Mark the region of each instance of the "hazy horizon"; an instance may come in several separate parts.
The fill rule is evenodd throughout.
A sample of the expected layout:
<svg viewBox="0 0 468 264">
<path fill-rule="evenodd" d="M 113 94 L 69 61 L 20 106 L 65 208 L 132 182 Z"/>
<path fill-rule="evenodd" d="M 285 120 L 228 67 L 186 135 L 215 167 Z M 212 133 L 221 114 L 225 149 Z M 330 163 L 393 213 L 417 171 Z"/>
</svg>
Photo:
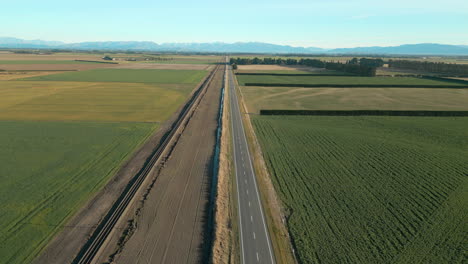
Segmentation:
<svg viewBox="0 0 468 264">
<path fill-rule="evenodd" d="M 434 1 L 402 1 L 382 2 L 377 5 L 369 0 L 358 0 L 308 1 L 304 0 L 282 1 L 255 1 L 217 2 L 210 0 L 195 2 L 184 0 L 172 2 L 137 0 L 130 3 L 120 0 L 112 1 L 108 0 L 98 1 L 83 0 L 72 6 L 67 2 L 55 0 L 37 1 L 27 0 L 22 2 L 8 2 L 2 4 L 1 24 L 10 26 L 0 28 L 0 36 L 5 36 L 31 40 L 36 39 L 58 41 L 69 43 L 95 41 L 152 41 L 157 43 L 260 42 L 301 47 L 339 48 L 373 46 L 395 46 L 403 44 L 434 43 L 457 45 L 468 45 L 468 33 L 465 28 L 468 23 L 468 3 L 460 0 Z"/>
<path fill-rule="evenodd" d="M 129 40 L 89 40 L 69 42 L 56 39 L 28 39 L 20 37 L 12 36 L 0 36 L 0 38 L 13 38 L 20 39 L 26 41 L 40 41 L 61 42 L 65 44 L 69 44 L 89 42 L 144 42 L 148 41 L 149 42 L 153 42 L 157 44 L 192 44 L 215 43 L 233 44 L 238 43 L 262 43 L 280 45 L 285 45 L 297 48 L 303 47 L 306 48 L 320 48 L 324 49 L 347 48 L 374 47 L 390 47 L 404 45 L 427 44 L 439 44 L 446 45 L 467 46 L 467 44 L 447 43 L 425 42 L 427 43 L 402 43 L 391 45 L 372 45 L 350 46 L 341 46 L 329 48 L 323 47 L 313 46 L 305 46 L 276 43 L 257 41 L 240 41 L 228 42 L 222 41 L 202 42 L 198 42 L 194 41 L 190 42 L 159 42 L 151 40 L 133 40 L 135 39 Z"/>
</svg>

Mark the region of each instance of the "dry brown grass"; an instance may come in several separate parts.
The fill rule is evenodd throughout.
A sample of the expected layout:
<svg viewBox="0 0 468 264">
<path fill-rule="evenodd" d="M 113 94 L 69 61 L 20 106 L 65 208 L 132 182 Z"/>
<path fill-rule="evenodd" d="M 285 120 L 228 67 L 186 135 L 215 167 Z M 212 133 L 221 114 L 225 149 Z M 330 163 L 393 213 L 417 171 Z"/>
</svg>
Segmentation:
<svg viewBox="0 0 468 264">
<path fill-rule="evenodd" d="M 30 54 L 26 54 L 4 53 L 0 53 L 0 60 L 55 60 L 101 60 L 102 55 L 97 54 L 95 55 L 83 55 L 63 54 L 54 54 L 46 55 Z"/>
<path fill-rule="evenodd" d="M 60 72 L 49 71 L 42 72 L 22 72 L 24 71 L 16 72 L 11 72 L 5 71 L 7 72 L 1 72 L 0 70 L 0 81 L 13 80 L 21 78 L 25 78 L 32 77 L 47 75 L 58 73 Z"/>
<path fill-rule="evenodd" d="M 232 263 L 234 257 L 235 257 L 233 244 L 234 234 L 231 225 L 233 218 L 232 212 L 233 210 L 233 202 L 230 193 L 231 187 L 230 180 L 231 174 L 230 167 L 229 148 L 230 136 L 229 109 L 227 97 L 228 89 L 225 89 L 224 106 L 222 121 L 222 127 L 221 144 L 219 165 L 217 191 L 215 210 L 215 229 L 212 259 L 213 264 L 225 264 Z M 227 87 L 227 83 L 225 81 L 225 87 Z"/>
<path fill-rule="evenodd" d="M 103 68 L 116 67 L 118 64 L 95 63 L 91 63 L 87 64 L 0 64 L 0 69 L 10 71 L 62 71 L 67 70 L 71 71 L 76 70 L 86 70 L 99 68 Z"/>
</svg>

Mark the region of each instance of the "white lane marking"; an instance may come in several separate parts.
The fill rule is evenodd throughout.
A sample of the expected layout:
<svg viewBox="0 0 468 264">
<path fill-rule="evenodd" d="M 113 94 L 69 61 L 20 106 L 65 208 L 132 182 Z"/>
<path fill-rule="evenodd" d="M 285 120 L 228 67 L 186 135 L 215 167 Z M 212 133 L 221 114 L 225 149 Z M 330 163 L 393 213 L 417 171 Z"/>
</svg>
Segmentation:
<svg viewBox="0 0 468 264">
<path fill-rule="evenodd" d="M 247 195 L 249 194 L 248 188 L 246 191 Z"/>
<path fill-rule="evenodd" d="M 247 184 L 247 180 L 243 180 L 245 181 L 245 184 Z M 245 173 L 244 172 L 244 174 L 245 174 Z"/>
<path fill-rule="evenodd" d="M 256 239 L 256 236 L 254 231 L 253 234 L 253 238 Z"/>
<path fill-rule="evenodd" d="M 259 256 L 258 252 L 256 252 L 257 262 L 259 262 Z"/>
<path fill-rule="evenodd" d="M 253 222 L 253 216 L 251 214 L 251 222 Z"/>
<path fill-rule="evenodd" d="M 251 205 L 250 200 L 248 203 L 249 208 Z"/>
<path fill-rule="evenodd" d="M 242 221 L 241 207 L 239 205 L 238 209 L 239 213 L 240 233 L 241 250 L 242 256 L 242 264 L 245 264 L 245 253 L 244 246 Z M 236 147 L 233 148 L 234 154 L 234 161 L 237 165 L 237 159 L 235 154 L 236 150 Z M 236 188 L 237 192 L 238 203 L 240 203 L 240 195 L 239 190 L 240 189 Z M 239 182 L 239 178 L 237 174 L 237 169 L 235 169 L 235 173 L 237 181 L 238 182 Z M 230 105 L 231 114 L 233 114 L 234 109 L 233 108 L 233 104 Z M 234 129 L 234 118 L 232 118 L 231 121 L 232 128 Z M 232 138 L 233 136 L 233 142 L 235 139 L 234 133 L 233 132 Z"/>
<path fill-rule="evenodd" d="M 249 161 L 249 163 L 252 173 L 252 178 L 254 183 L 255 189 L 255 190 L 259 204 L 262 221 L 267 241 L 269 253 L 271 261 L 271 263 L 275 263 L 273 256 L 270 238 L 269 239 L 268 230 L 266 226 L 265 219 L 265 218 L 260 198 L 258 191 L 258 187 L 257 185 L 251 158 L 248 148 L 246 150 Z M 244 141 L 246 146 L 247 144 L 248 146 L 245 134 L 245 129 L 242 121 L 242 119 L 240 123 L 242 129 L 243 143 Z M 234 95 L 233 99 L 237 99 L 237 95 Z M 237 107 L 238 109 L 238 104 Z"/>
</svg>

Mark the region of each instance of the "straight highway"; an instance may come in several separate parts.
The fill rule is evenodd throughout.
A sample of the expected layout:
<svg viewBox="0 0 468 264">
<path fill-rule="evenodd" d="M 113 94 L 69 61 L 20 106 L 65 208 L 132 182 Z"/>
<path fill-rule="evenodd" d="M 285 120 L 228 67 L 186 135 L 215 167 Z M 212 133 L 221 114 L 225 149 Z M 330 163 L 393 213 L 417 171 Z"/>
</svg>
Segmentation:
<svg viewBox="0 0 468 264">
<path fill-rule="evenodd" d="M 239 214 L 240 246 L 241 251 L 240 253 L 241 263 L 245 264 L 258 263 L 275 263 L 274 257 L 268 232 L 257 186 L 256 177 L 254 172 L 242 121 L 232 70 L 228 69 L 226 75 L 229 91 L 233 146 L 234 163 L 237 187 L 237 193 Z"/>
</svg>

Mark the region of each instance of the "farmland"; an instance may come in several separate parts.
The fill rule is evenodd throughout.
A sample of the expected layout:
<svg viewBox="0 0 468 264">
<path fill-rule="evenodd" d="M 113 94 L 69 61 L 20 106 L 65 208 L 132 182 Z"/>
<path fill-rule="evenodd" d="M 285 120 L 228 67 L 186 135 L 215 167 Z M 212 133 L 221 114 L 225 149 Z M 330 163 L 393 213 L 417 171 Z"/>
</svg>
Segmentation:
<svg viewBox="0 0 468 264">
<path fill-rule="evenodd" d="M 65 60 L 0 60 L 0 65 L 3 64 L 95 64 L 96 62 L 89 61 L 85 61 Z"/>
<path fill-rule="evenodd" d="M 249 112 L 258 114 L 260 109 L 280 109 L 303 110 L 309 109 L 320 110 L 373 110 L 377 109 L 384 110 L 468 110 L 468 89 L 420 88 L 416 89 L 406 88 L 310 88 L 284 87 L 267 87 L 246 86 L 241 87 Z"/>
<path fill-rule="evenodd" d="M 110 64 L 88 63 L 72 63 L 60 57 L 56 62 L 51 62 L 56 56 L 48 58 L 37 60 L 38 64 L 23 60 L 8 65 L 42 70 L 41 72 L 13 71 L 2 72 L 0 84 L 0 156 L 0 203 L 0 263 L 29 263 L 41 252 L 56 233 L 67 228 L 66 222 L 113 177 L 143 143 L 176 112 L 201 80 L 207 75 L 208 71 L 204 70 L 108 69 L 87 70 L 89 66 L 106 67 Z M 60 73 L 44 71 L 49 67 L 64 68 L 82 66 L 82 71 Z M 93 217 L 99 217 L 99 213 L 93 212 Z M 19 80 L 15 77 L 26 77 Z"/>
<path fill-rule="evenodd" d="M 134 83 L 113 83 L 45 81 L 11 81 L 1 82 L 0 97 L 0 120 L 60 121 L 64 120 L 87 121 L 102 121 L 151 122 L 164 122 L 181 104 L 187 97 L 194 87 L 194 84 L 156 84 Z"/>
<path fill-rule="evenodd" d="M 151 123 L 115 123 L 73 122 L 34 122 L 0 121 L 2 132 L 0 136 L 0 182 L 0 201 L 2 205 L 0 217 L 1 242 L 0 251 L 1 258 L 0 263 L 27 263 L 61 227 L 64 221 L 91 195 L 100 189 L 116 171 L 128 156 L 157 126 Z M 23 163 L 27 160 L 27 166 Z"/>
<path fill-rule="evenodd" d="M 468 169 L 466 162 L 468 155 L 468 118 L 394 117 L 335 117 L 253 116 L 253 123 L 263 151 L 266 162 L 276 189 L 288 213 L 287 225 L 295 245 L 300 263 L 461 263 L 465 260 L 466 228 L 468 180 L 465 173 Z"/>
<path fill-rule="evenodd" d="M 119 82 L 142 83 L 149 83 L 172 84 L 176 83 L 187 84 L 196 84 L 201 81 L 203 77 L 207 74 L 207 71 L 183 70 L 153 70 L 143 69 L 139 70 L 129 69 L 96 69 L 94 70 L 62 73 L 58 74 L 27 78 L 22 80 L 37 81 L 65 81 L 98 82 Z"/>
<path fill-rule="evenodd" d="M 382 85 L 395 85 L 402 86 L 406 85 L 410 86 L 412 85 L 429 86 L 433 85 L 442 86 L 463 86 L 463 84 L 428 79 L 408 77 L 368 77 L 346 76 L 286 76 L 264 75 L 239 75 L 237 78 L 240 85 L 246 85 L 246 83 L 264 84 L 264 86 L 277 84 L 295 86 L 299 86 L 303 84 L 308 85 L 342 85 L 346 86 L 373 85 L 377 86 Z"/>
</svg>

